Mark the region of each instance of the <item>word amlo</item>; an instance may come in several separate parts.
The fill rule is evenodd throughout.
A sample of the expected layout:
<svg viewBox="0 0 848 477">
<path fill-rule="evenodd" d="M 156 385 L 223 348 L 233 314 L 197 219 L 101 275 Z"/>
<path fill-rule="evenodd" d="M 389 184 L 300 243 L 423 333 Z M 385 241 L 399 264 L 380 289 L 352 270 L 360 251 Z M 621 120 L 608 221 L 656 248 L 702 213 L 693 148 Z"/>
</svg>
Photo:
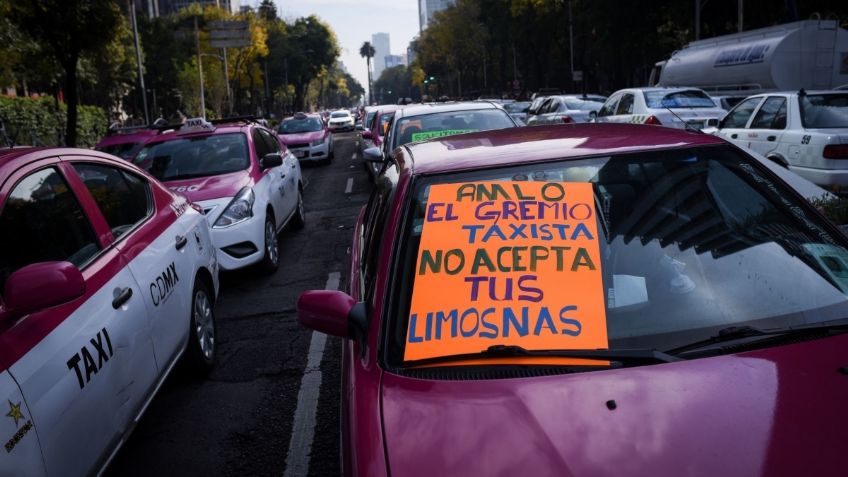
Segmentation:
<svg viewBox="0 0 848 477">
<path fill-rule="evenodd" d="M 418 343 L 436 340 L 448 339 L 478 337 L 488 339 L 496 339 L 509 338 L 512 332 L 522 338 L 532 333 L 536 337 L 543 333 L 555 335 L 578 336 L 583 331 L 581 322 L 566 315 L 577 311 L 577 306 L 570 305 L 560 308 L 558 318 L 561 328 L 556 327 L 552 314 L 547 306 L 543 306 L 531 316 L 529 307 L 521 307 L 519 317 L 511 307 L 498 308 L 490 307 L 482 310 L 472 307 L 462 311 L 455 309 L 446 311 L 427 312 L 424 318 L 424 336 L 418 334 L 418 314 L 414 313 L 410 316 L 408 336 L 408 343 Z"/>
</svg>

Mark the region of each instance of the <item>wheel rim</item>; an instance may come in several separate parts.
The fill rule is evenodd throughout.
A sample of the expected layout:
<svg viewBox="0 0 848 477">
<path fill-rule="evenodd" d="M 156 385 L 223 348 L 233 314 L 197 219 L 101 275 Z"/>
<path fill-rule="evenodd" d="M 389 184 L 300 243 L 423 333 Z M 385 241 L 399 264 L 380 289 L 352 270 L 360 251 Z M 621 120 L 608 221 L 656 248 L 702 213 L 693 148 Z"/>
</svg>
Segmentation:
<svg viewBox="0 0 848 477">
<path fill-rule="evenodd" d="M 200 290 L 195 294 L 194 305 L 194 317 L 196 338 L 201 352 L 205 360 L 210 361 L 214 353 L 215 341 L 214 322 L 211 303 L 207 295 L 204 291 Z"/>
<path fill-rule="evenodd" d="M 276 265 L 278 260 L 278 253 L 277 236 L 272 222 L 268 221 L 266 224 L 265 231 L 266 253 L 269 259 L 272 264 Z"/>
</svg>

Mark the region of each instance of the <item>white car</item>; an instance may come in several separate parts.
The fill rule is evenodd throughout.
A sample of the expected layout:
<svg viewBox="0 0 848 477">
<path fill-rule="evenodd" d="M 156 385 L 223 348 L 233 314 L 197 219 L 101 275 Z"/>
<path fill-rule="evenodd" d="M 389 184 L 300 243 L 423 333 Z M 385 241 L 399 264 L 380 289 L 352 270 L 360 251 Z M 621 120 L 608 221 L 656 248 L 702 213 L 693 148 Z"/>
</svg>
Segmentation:
<svg viewBox="0 0 848 477">
<path fill-rule="evenodd" d="M 172 190 L 186 195 L 190 200 L 202 208 L 212 228 L 212 238 L 222 269 L 230 270 L 256 265 L 263 273 L 273 273 L 279 267 L 279 252 L 278 233 L 288 224 L 297 229 L 302 228 L 305 222 L 302 175 L 299 162 L 271 130 L 248 120 L 222 120 L 209 123 L 200 118 L 191 120 L 179 130 L 161 135 L 147 142 L 133 162 L 147 170 Z"/>
<path fill-rule="evenodd" d="M 848 103 L 848 92 L 838 91 L 815 91 L 801 92 L 784 92 L 753 95 L 736 105 L 719 124 L 715 134 L 739 146 L 753 150 L 813 182 L 827 188 L 848 187 Z"/>
<path fill-rule="evenodd" d="M 328 125 L 330 131 L 353 131 L 355 128 L 355 120 L 348 110 L 339 110 L 331 113 L 329 118 Z"/>
<path fill-rule="evenodd" d="M 544 101 L 537 114 L 528 118 L 526 122 L 528 126 L 551 124 L 565 124 L 586 122 L 590 121 L 592 111 L 597 112 L 602 106 L 602 102 L 593 101 L 576 96 L 553 96 L 548 98 Z"/>
<path fill-rule="evenodd" d="M 104 469 L 135 427 L 152 398 L 182 355 L 201 371 L 208 371 L 216 357 L 214 305 L 219 288 L 216 254 L 205 217 L 181 195 L 172 192 L 129 162 L 97 151 L 78 149 L 15 149 L 0 152 L 0 398 L 0 441 L 5 449 L 0 458 L 0 476 L 61 476 L 94 475 Z"/>
<path fill-rule="evenodd" d="M 717 106 L 713 100 L 702 90 L 695 88 L 666 88 L 652 87 L 650 88 L 631 88 L 617 91 L 606 100 L 594 119 L 595 122 L 651 124 L 682 129 L 686 128 L 699 130 L 716 125 L 727 112 Z"/>
</svg>

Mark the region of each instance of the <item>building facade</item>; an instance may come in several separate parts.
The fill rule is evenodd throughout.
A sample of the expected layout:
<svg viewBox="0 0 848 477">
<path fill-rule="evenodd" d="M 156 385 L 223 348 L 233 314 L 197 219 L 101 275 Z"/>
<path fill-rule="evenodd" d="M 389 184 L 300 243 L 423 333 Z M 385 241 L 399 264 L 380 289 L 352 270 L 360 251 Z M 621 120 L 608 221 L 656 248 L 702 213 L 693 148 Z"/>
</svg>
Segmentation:
<svg viewBox="0 0 848 477">
<path fill-rule="evenodd" d="M 455 3 L 455 0 L 419 0 L 419 19 L 420 33 L 424 30 L 432 19 L 435 12 L 445 9 Z"/>
<path fill-rule="evenodd" d="M 372 64 L 374 69 L 373 76 L 374 82 L 378 79 L 383 71 L 386 67 L 386 56 L 391 55 L 390 42 L 390 37 L 388 33 L 376 33 L 372 35 L 372 45 L 375 49 L 375 53 Z"/>
</svg>

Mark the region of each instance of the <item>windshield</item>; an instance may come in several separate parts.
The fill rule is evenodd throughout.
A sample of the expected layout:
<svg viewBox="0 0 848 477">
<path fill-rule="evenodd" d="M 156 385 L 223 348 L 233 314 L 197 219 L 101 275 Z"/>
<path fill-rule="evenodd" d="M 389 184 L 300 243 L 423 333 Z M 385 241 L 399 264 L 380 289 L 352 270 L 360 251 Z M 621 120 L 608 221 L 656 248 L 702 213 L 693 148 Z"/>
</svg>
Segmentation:
<svg viewBox="0 0 848 477">
<path fill-rule="evenodd" d="M 515 126 L 514 122 L 506 112 L 500 109 L 483 109 L 479 110 L 452 111 L 400 118 L 396 126 L 398 133 L 394 135 L 392 148 L 411 142 L 453 135 L 488 130 L 509 128 Z"/>
<path fill-rule="evenodd" d="M 131 160 L 133 157 L 143 144 L 142 142 L 129 142 L 127 143 L 114 144 L 105 146 L 95 147 L 96 150 L 116 156 L 126 160 Z"/>
<path fill-rule="evenodd" d="M 532 102 L 512 102 L 514 103 L 509 103 L 502 105 L 507 112 L 515 114 L 516 113 L 526 113 Z"/>
<path fill-rule="evenodd" d="M 370 130 L 371 129 L 373 124 L 373 120 L 376 114 L 376 111 L 371 111 L 366 114 L 366 118 L 363 125 L 366 130 Z"/>
<path fill-rule="evenodd" d="M 280 125 L 278 129 L 278 133 L 283 134 L 294 134 L 320 131 L 323 129 L 323 125 L 320 119 L 315 117 L 310 117 L 303 119 L 285 119 Z"/>
<path fill-rule="evenodd" d="M 799 97 L 799 101 L 802 120 L 802 123 L 805 128 L 848 128 L 848 93 L 842 93 L 840 94 L 810 94 Z"/>
<path fill-rule="evenodd" d="M 565 101 L 566 106 L 568 110 L 593 111 L 598 111 L 602 107 L 603 103 L 592 101 L 586 101 L 570 99 Z"/>
<path fill-rule="evenodd" d="M 143 148 L 132 162 L 146 170 L 160 181 L 177 180 L 218 175 L 246 169 L 249 165 L 249 154 L 245 135 L 241 133 L 231 133 L 182 138 L 148 145 Z"/>
<path fill-rule="evenodd" d="M 331 118 L 347 118 L 351 115 L 349 113 L 345 112 L 335 112 L 331 114 Z"/>
<path fill-rule="evenodd" d="M 649 91 L 643 92 L 648 108 L 717 108 L 712 99 L 704 92 L 696 90 L 685 90 L 671 93 L 664 91 Z"/>
<path fill-rule="evenodd" d="M 813 324 L 848 316 L 848 242 L 834 235 L 807 203 L 801 203 L 757 161 L 727 146 L 710 146 L 517 166 L 415 179 L 398 258 L 399 276 L 391 278 L 395 300 L 389 316 L 397 317 L 387 324 L 389 364 L 400 367 L 407 361 L 481 351 L 492 345 L 520 346 L 526 349 L 668 349 L 705 338 L 726 327 L 747 325 L 765 328 Z"/>
</svg>

